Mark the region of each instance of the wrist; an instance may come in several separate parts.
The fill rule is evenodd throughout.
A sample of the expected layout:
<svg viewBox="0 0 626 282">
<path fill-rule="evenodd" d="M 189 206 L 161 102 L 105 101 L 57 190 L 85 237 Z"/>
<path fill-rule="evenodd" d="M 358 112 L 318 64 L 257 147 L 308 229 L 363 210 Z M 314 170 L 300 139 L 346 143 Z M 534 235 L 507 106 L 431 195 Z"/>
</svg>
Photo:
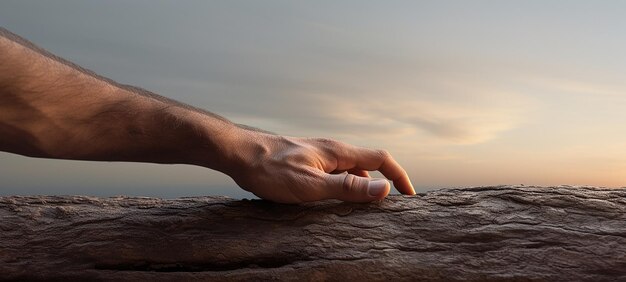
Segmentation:
<svg viewBox="0 0 626 282">
<path fill-rule="evenodd" d="M 177 123 L 177 134 L 180 138 L 179 145 L 175 150 L 180 158 L 176 163 L 181 163 L 201 166 L 224 172 L 225 160 L 229 157 L 225 154 L 225 150 L 229 149 L 230 144 L 234 138 L 230 136 L 237 127 L 231 122 L 207 115 L 206 114 L 183 108 L 170 109 L 175 112 Z"/>
<path fill-rule="evenodd" d="M 212 128 L 210 135 L 211 142 L 212 157 L 203 159 L 201 165 L 207 167 L 220 171 L 234 178 L 241 173 L 245 173 L 254 167 L 257 162 L 262 159 L 270 150 L 270 146 L 275 135 L 248 129 L 239 126 L 231 123 L 227 126 L 220 128 L 219 132 L 215 132 Z"/>
</svg>

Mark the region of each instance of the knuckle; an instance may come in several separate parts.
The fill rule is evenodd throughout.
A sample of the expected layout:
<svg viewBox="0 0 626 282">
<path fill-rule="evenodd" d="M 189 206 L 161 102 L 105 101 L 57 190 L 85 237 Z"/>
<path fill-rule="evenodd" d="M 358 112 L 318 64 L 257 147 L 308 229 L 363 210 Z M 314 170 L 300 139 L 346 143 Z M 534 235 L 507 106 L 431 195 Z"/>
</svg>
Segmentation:
<svg viewBox="0 0 626 282">
<path fill-rule="evenodd" d="M 344 192 L 349 194 L 350 193 L 354 192 L 356 189 L 355 176 L 351 174 L 346 174 L 345 179 L 344 177 L 342 188 Z"/>
<path fill-rule="evenodd" d="M 318 149 L 322 152 L 327 156 L 331 156 L 335 158 L 339 158 L 339 156 L 345 155 L 347 147 L 345 143 L 333 139 L 327 138 L 315 138 L 315 141 L 318 145 Z"/>
<path fill-rule="evenodd" d="M 330 147 L 338 147 L 340 142 L 333 139 L 327 138 L 315 138 L 315 141 L 323 145 Z"/>
<path fill-rule="evenodd" d="M 387 150 L 383 149 L 378 149 L 380 150 L 376 150 L 376 152 L 380 158 L 381 159 L 384 161 L 390 158 L 391 158 L 391 154 Z"/>
</svg>

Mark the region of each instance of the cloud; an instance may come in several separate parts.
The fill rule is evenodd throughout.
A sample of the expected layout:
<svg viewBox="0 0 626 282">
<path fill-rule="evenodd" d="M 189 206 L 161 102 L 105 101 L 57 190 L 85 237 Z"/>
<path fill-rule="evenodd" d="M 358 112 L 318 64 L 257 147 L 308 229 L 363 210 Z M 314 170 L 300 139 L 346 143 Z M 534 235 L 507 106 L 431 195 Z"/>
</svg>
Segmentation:
<svg viewBox="0 0 626 282">
<path fill-rule="evenodd" d="M 407 170 L 420 177 L 416 183 L 477 185 L 536 179 L 536 183 L 558 183 L 577 175 L 589 178 L 581 183 L 623 182 L 624 166 L 619 165 L 626 133 L 623 129 L 626 85 L 622 82 L 626 57 L 621 55 L 626 42 L 619 33 L 625 25 L 621 7 L 592 7 L 575 4 L 565 10 L 558 6 L 537 8 L 539 4 L 520 5 L 513 11 L 508 4 L 483 6 L 473 3 L 462 9 L 451 9 L 441 1 L 402 3 L 358 2 L 359 9 L 354 9 L 356 3 L 252 2 L 243 4 L 231 1 L 220 2 L 154 3 L 148 1 L 127 3 L 59 1 L 37 3 L 15 1 L 4 4 L 0 12 L 0 24 L 59 55 L 122 83 L 132 84 L 222 115 L 237 122 L 288 135 L 332 137 L 358 145 L 387 148 L 407 164 Z M 218 180 L 187 175 L 170 183 L 173 187 L 191 179 L 200 185 Z M 21 186 L 24 178 L 15 178 L 14 169 L 0 175 L 4 182 Z M 164 172 L 121 168 L 126 171 L 163 178 Z M 72 176 L 81 164 L 68 164 L 65 170 Z M 13 159 L 3 158 L 0 166 L 16 166 Z M 86 169 L 101 176 L 105 166 Z M 608 165 L 608 156 L 617 155 L 615 162 Z M 35 176 L 48 169 L 42 165 Z M 106 166 L 112 176 L 119 172 Z M 120 186 L 131 181 L 121 178 Z M 142 180 L 149 188 L 154 182 Z M 585 158 L 579 157 L 584 148 Z"/>
<path fill-rule="evenodd" d="M 389 99 L 390 95 L 359 92 L 359 99 L 354 99 L 350 95 L 338 96 L 309 93 L 284 97 L 280 103 L 261 101 L 257 102 L 258 107 L 248 108 L 244 105 L 231 105 L 231 107 L 247 109 L 231 111 L 228 115 L 241 122 L 283 133 L 308 135 L 319 134 L 350 138 L 387 139 L 386 143 L 393 142 L 394 138 L 426 139 L 435 138 L 440 142 L 452 144 L 473 144 L 487 141 L 496 137 L 500 133 L 513 128 L 523 120 L 523 115 L 529 104 L 521 101 L 507 106 L 503 106 L 505 100 L 519 99 L 516 95 L 502 94 L 498 100 L 488 100 L 479 93 L 472 93 L 475 103 L 434 101 L 418 95 L 396 99 Z"/>
<path fill-rule="evenodd" d="M 383 73 L 352 75 L 359 72 L 359 67 L 355 67 L 353 73 L 349 70 L 317 77 L 315 81 L 308 81 L 307 77 L 272 78 L 267 76 L 262 83 L 235 82 L 204 90 L 209 93 L 223 91 L 229 92 L 220 98 L 208 97 L 206 103 L 237 121 L 291 135 L 302 134 L 306 135 L 319 134 L 350 138 L 386 139 L 401 138 L 424 139 L 435 138 L 441 142 L 455 144 L 475 144 L 493 139 L 500 133 L 513 128 L 524 120 L 526 112 L 532 105 L 531 101 L 521 94 L 481 85 L 474 81 L 448 73 L 423 75 L 419 78 L 406 77 L 392 70 L 397 68 L 392 66 Z"/>
<path fill-rule="evenodd" d="M 224 115 L 238 122 L 285 134 L 334 136 L 346 139 L 386 140 L 386 145 L 401 139 L 424 140 L 454 144 L 474 144 L 488 141 L 519 124 L 528 105 L 521 96 L 493 85 L 494 79 L 501 79 L 497 72 L 483 65 L 477 65 L 468 57 L 456 56 L 453 60 L 446 54 L 421 49 L 420 41 L 408 36 L 408 29 L 399 37 L 369 32 L 369 23 L 356 17 L 349 20 L 362 26 L 357 29 L 332 15 L 323 17 L 296 6 L 281 7 L 299 13 L 298 17 L 266 17 L 271 9 L 259 8 L 261 13 L 250 13 L 227 6 L 213 7 L 201 5 L 188 11 L 197 17 L 186 17 L 173 26 L 159 15 L 168 13 L 168 9 L 151 9 L 144 19 L 152 25 L 133 27 L 146 33 L 138 34 L 127 29 L 114 33 L 119 23 L 97 16 L 95 23 L 69 27 L 72 31 L 51 30 L 56 36 L 76 34 L 85 39 L 54 42 L 54 46 L 95 70 L 127 83 L 140 85 L 154 91 Z M 97 10 L 97 5 L 83 5 L 78 7 L 88 12 Z M 56 19 L 61 27 L 68 27 L 68 20 Z M 127 21 L 133 13 L 118 11 Z M 238 11 L 235 21 L 228 12 Z M 211 17 L 199 16 L 203 11 L 210 13 Z M 204 26 L 197 23 L 206 18 Z M 383 28 L 372 24 L 371 28 Z"/>
</svg>

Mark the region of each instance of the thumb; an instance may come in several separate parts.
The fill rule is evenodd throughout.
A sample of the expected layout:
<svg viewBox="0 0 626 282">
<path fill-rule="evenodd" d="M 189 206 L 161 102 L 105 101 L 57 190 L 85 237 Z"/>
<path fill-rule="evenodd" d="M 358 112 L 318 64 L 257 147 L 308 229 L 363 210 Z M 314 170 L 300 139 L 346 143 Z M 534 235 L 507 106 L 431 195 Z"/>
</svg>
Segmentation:
<svg viewBox="0 0 626 282">
<path fill-rule="evenodd" d="M 329 198 L 333 198 L 350 202 L 369 202 L 382 199 L 390 192 L 390 185 L 388 181 L 384 179 L 375 179 L 357 176 L 352 174 L 327 174 L 327 180 L 328 184 L 327 191 Z"/>
</svg>

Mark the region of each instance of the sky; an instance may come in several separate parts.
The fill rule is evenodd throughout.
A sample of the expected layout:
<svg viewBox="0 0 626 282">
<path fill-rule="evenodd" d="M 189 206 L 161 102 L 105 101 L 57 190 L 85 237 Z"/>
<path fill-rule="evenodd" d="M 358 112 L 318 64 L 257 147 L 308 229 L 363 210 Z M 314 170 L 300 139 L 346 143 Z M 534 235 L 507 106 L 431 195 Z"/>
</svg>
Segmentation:
<svg viewBox="0 0 626 282">
<path fill-rule="evenodd" d="M 116 81 L 137 86 L 210 111 L 236 122 L 291 136 L 328 137 L 361 146 L 387 149 L 408 172 L 417 191 L 441 188 L 500 184 L 626 186 L 626 39 L 626 2 L 618 1 L 308 1 L 17 1 L 0 3 L 0 25 L 9 30 L 62 57 Z M 24 157 L 0 152 L 0 194 L 81 194 L 101 196 L 124 195 L 171 197 L 202 195 L 223 195 L 247 199 L 254 196 L 238 188 L 228 176 L 195 166 L 48 160 Z"/>
</svg>

